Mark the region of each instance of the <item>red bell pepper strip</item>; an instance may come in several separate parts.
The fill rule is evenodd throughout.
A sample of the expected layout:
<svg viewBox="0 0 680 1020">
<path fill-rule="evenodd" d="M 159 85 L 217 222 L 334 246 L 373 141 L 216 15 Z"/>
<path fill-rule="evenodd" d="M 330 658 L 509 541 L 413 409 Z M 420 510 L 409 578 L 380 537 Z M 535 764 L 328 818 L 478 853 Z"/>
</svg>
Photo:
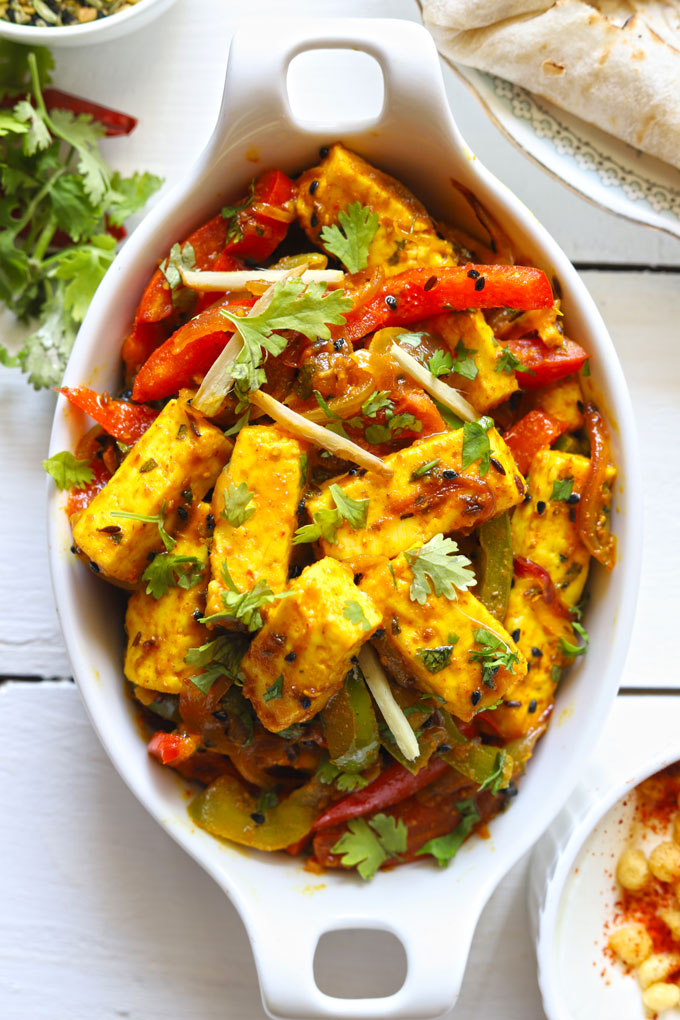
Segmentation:
<svg viewBox="0 0 680 1020">
<path fill-rule="evenodd" d="M 435 757 L 427 766 L 414 775 L 397 762 L 385 769 L 372 783 L 335 803 L 316 820 L 312 830 L 317 831 L 338 825 L 350 819 L 372 813 L 404 800 L 431 783 L 450 768 L 441 758 Z"/>
<path fill-rule="evenodd" d="M 607 468 L 610 462 L 610 445 L 608 429 L 602 415 L 593 403 L 588 402 L 585 414 L 585 424 L 590 440 L 590 467 L 577 508 L 577 518 L 580 537 L 593 557 L 610 571 L 614 566 L 616 554 L 616 539 L 609 529 L 607 516 L 603 512 L 603 486 L 605 482 Z"/>
<path fill-rule="evenodd" d="M 346 317 L 345 336 L 353 342 L 380 328 L 407 325 L 440 313 L 444 310 L 462 310 L 472 308 L 508 307 L 526 309 L 549 307 L 554 302 L 551 287 L 546 275 L 539 269 L 515 266 L 466 265 L 433 269 L 411 269 L 387 279 L 369 301 L 353 309 Z"/>
<path fill-rule="evenodd" d="M 126 379 L 131 379 L 157 348 L 167 339 L 168 331 L 164 322 L 135 322 L 130 332 L 124 340 L 121 353 L 123 361 L 126 367 Z"/>
<path fill-rule="evenodd" d="M 191 757 L 196 749 L 197 743 L 193 737 L 176 733 L 170 733 L 159 731 L 153 735 L 147 746 L 149 754 L 154 757 L 163 765 L 171 764 L 175 766 Z"/>
<path fill-rule="evenodd" d="M 560 347 L 549 347 L 537 338 L 526 337 L 515 340 L 511 340 L 504 344 L 528 371 L 518 370 L 516 376 L 519 386 L 525 389 L 534 389 L 557 381 L 579 370 L 588 358 L 588 354 L 575 342 L 566 337 Z"/>
<path fill-rule="evenodd" d="M 550 446 L 567 428 L 566 424 L 554 418 L 542 410 L 532 410 L 512 426 L 503 436 L 505 442 L 511 450 L 518 468 L 525 476 L 529 471 L 534 455 L 540 450 Z"/>
<path fill-rule="evenodd" d="M 531 577 L 537 581 L 541 588 L 545 602 L 553 608 L 557 615 L 569 620 L 574 619 L 569 609 L 561 600 L 548 571 L 543 567 L 531 560 L 521 557 L 514 557 L 514 573 L 516 578 Z"/>
<path fill-rule="evenodd" d="M 54 88 L 48 87 L 43 90 L 43 97 L 47 110 L 60 109 L 69 111 L 76 115 L 89 115 L 106 129 L 106 136 L 110 137 L 130 134 L 138 123 L 137 118 Z"/>
<path fill-rule="evenodd" d="M 71 389 L 62 387 L 60 392 L 74 405 L 92 417 L 109 435 L 126 444 L 134 444 L 147 430 L 158 415 L 159 411 L 145 406 L 111 398 L 106 392 L 101 394 L 84 386 Z"/>
<path fill-rule="evenodd" d="M 227 344 L 234 330 L 233 324 L 222 315 L 222 308 L 249 307 L 254 303 L 254 298 L 245 298 L 227 305 L 210 307 L 183 326 L 151 354 L 136 376 L 132 394 L 134 401 L 146 401 L 159 399 L 177 393 L 179 389 L 190 384 L 194 378 L 205 374 Z"/>
<path fill-rule="evenodd" d="M 93 473 L 92 481 L 83 488 L 70 490 L 66 506 L 66 514 L 70 518 L 75 514 L 81 512 L 87 508 L 94 498 L 107 484 L 111 477 L 111 473 L 101 459 L 93 457 L 89 465 Z"/>
<path fill-rule="evenodd" d="M 289 224 L 296 217 L 291 199 L 295 194 L 295 185 L 281 170 L 271 170 L 262 174 L 255 183 L 252 200 L 244 199 L 245 206 L 236 213 L 236 235 L 226 244 L 226 251 L 230 254 L 261 261 L 270 256 L 286 236 Z M 289 203 L 289 209 L 284 208 Z"/>
</svg>

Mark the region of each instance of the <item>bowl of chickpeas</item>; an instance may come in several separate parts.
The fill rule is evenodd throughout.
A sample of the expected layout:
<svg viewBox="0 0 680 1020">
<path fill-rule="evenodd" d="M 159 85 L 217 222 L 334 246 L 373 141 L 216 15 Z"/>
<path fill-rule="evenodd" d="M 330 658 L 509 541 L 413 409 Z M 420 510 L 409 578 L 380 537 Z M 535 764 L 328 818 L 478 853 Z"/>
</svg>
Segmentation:
<svg viewBox="0 0 680 1020">
<path fill-rule="evenodd" d="M 662 1014 L 664 1020 L 680 1020 L 680 764 L 663 751 L 644 770 L 620 783 L 603 777 L 579 788 L 535 848 L 530 873 L 530 908 L 537 950 L 539 983 L 548 1020 L 645 1020 Z"/>
</svg>

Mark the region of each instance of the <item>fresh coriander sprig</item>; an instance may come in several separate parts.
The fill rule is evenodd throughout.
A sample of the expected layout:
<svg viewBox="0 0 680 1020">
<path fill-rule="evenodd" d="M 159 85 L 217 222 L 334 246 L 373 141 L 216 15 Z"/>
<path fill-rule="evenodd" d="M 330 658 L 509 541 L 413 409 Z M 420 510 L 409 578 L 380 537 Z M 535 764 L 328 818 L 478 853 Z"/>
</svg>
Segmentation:
<svg viewBox="0 0 680 1020">
<path fill-rule="evenodd" d="M 60 490 L 69 489 L 82 489 L 92 482 L 94 476 L 92 468 L 87 460 L 79 460 L 70 451 L 62 451 L 43 461 L 41 466 L 53 479 L 56 485 Z"/>
<path fill-rule="evenodd" d="M 272 602 L 289 596 L 292 592 L 273 593 L 267 582 L 259 579 L 250 591 L 241 592 L 234 582 L 230 574 L 225 560 L 222 565 L 222 577 L 228 589 L 221 593 L 221 598 L 226 611 L 202 618 L 200 622 L 207 624 L 228 621 L 237 621 L 243 623 L 251 633 L 263 627 L 263 619 L 260 611 L 262 607 Z"/>
<path fill-rule="evenodd" d="M 380 813 L 369 819 L 355 818 L 348 822 L 348 832 L 344 833 L 332 848 L 332 853 L 342 854 L 341 863 L 347 867 L 356 867 L 359 874 L 365 881 L 372 878 L 383 863 L 391 858 L 396 858 L 406 850 L 408 833 L 407 827 L 402 820 Z"/>
<path fill-rule="evenodd" d="M 480 662 L 482 667 L 482 683 L 490 689 L 495 689 L 494 679 L 499 669 L 503 667 L 510 673 L 514 672 L 513 665 L 519 662 L 519 655 L 511 649 L 509 645 L 494 633 L 486 628 L 476 628 L 474 632 L 475 641 L 480 647 L 469 651 L 469 662 Z"/>
<path fill-rule="evenodd" d="M 165 501 L 161 507 L 160 513 L 156 515 L 144 515 L 132 512 L 120 511 L 111 511 L 110 516 L 116 518 L 136 520 L 145 523 L 156 524 L 158 528 L 159 534 L 167 551 L 172 552 L 176 544 L 176 539 L 169 535 L 165 529 L 164 525 L 165 517 Z"/>
<path fill-rule="evenodd" d="M 293 544 L 298 544 L 316 541 L 322 538 L 333 545 L 336 541 L 338 529 L 345 519 L 353 530 L 358 530 L 366 527 L 369 499 L 355 500 L 348 496 L 340 486 L 334 483 L 329 490 L 336 508 L 324 508 L 313 513 L 313 524 L 302 526 L 296 530 L 293 540 Z"/>
<path fill-rule="evenodd" d="M 233 528 L 237 528 L 247 522 L 253 515 L 257 509 L 254 503 L 254 492 L 249 491 L 246 483 L 242 482 L 237 486 L 230 482 L 224 496 L 224 503 L 223 516 Z"/>
<path fill-rule="evenodd" d="M 476 461 L 480 461 L 479 473 L 481 477 L 486 475 L 489 469 L 491 448 L 488 433 L 494 424 L 493 419 L 484 415 L 479 421 L 469 421 L 464 423 L 463 428 L 462 463 L 463 470 L 470 466 Z"/>
<path fill-rule="evenodd" d="M 195 586 L 203 579 L 206 563 L 201 561 L 198 557 L 191 555 L 181 555 L 170 552 L 165 552 L 155 556 L 142 575 L 142 580 L 147 582 L 146 593 L 158 599 L 166 595 L 171 587 L 178 587 L 187 590 Z"/>
<path fill-rule="evenodd" d="M 379 216 L 357 201 L 348 205 L 338 216 L 339 225 L 324 226 L 320 235 L 321 240 L 327 250 L 342 262 L 351 274 L 367 267 L 370 246 L 379 227 Z"/>
<path fill-rule="evenodd" d="M 455 803 L 461 819 L 458 825 L 449 834 L 429 840 L 416 854 L 421 855 L 428 854 L 433 855 L 441 867 L 447 867 L 450 862 L 456 855 L 462 844 L 477 823 L 482 819 L 473 798 Z"/>
<path fill-rule="evenodd" d="M 457 542 L 439 533 L 422 546 L 405 551 L 405 556 L 413 574 L 413 580 L 410 586 L 410 599 L 422 605 L 426 602 L 432 591 L 438 597 L 443 595 L 450 600 L 456 599 L 456 589 L 465 590 L 476 583 L 475 575 L 469 568 L 471 561 L 465 556 L 459 553 Z"/>
<path fill-rule="evenodd" d="M 188 678 L 202 693 L 207 694 L 215 681 L 223 675 L 241 686 L 244 678 L 240 668 L 241 661 L 249 645 L 249 639 L 244 635 L 236 633 L 225 635 L 197 647 L 189 649 L 184 659 L 187 664 L 199 667 L 203 671 Z"/>
</svg>

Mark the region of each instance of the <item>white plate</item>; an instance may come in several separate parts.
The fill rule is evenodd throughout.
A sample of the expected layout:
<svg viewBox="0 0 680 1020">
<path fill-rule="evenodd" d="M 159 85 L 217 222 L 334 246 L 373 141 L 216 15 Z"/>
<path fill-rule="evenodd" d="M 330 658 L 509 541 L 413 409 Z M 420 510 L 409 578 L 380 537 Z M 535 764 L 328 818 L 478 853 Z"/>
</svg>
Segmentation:
<svg viewBox="0 0 680 1020">
<path fill-rule="evenodd" d="M 460 78 L 468 85 L 496 125 L 517 148 L 555 177 L 593 203 L 626 218 L 664 231 L 680 238 L 680 171 L 663 162 L 636 149 L 505 79 L 447 61 Z"/>
</svg>

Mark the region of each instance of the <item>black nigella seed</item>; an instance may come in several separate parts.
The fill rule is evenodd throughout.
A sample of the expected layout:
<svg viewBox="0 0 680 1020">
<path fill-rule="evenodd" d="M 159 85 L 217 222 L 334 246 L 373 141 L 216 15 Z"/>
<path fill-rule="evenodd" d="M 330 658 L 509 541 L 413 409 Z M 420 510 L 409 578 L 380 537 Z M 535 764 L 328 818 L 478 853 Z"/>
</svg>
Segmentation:
<svg viewBox="0 0 680 1020">
<path fill-rule="evenodd" d="M 350 662 L 354 665 L 358 665 L 359 663 L 358 657 L 356 655 L 351 657 Z"/>
<path fill-rule="evenodd" d="M 541 649 L 537 647 L 532 647 L 531 651 L 533 656 L 538 658 L 542 657 L 543 653 Z"/>
<path fill-rule="evenodd" d="M 583 402 L 579 400 L 578 402 L 577 400 L 577 407 L 580 413 L 584 413 L 585 409 L 585 406 Z"/>
<path fill-rule="evenodd" d="M 546 504 L 543 500 L 539 500 L 536 505 L 536 510 L 539 515 L 543 514 L 546 508 Z"/>
<path fill-rule="evenodd" d="M 317 180 L 313 180 L 309 187 L 309 194 L 312 195 L 315 193 L 319 185 L 319 181 Z"/>
<path fill-rule="evenodd" d="M 572 506 L 569 510 L 569 519 L 573 524 L 576 520 L 576 511 L 574 506 Z"/>
<path fill-rule="evenodd" d="M 532 497 L 528 491 L 526 491 L 524 496 L 524 500 L 522 500 L 526 503 L 530 502 Z"/>
<path fill-rule="evenodd" d="M 579 503 L 580 499 L 580 494 L 572 492 L 566 501 L 568 505 L 573 506 Z"/>
<path fill-rule="evenodd" d="M 451 750 L 451 746 L 447 744 L 443 744 L 438 747 L 439 753 L 446 753 L 450 751 Z"/>
<path fill-rule="evenodd" d="M 333 347 L 336 352 L 341 351 L 344 345 L 344 340 L 341 338 L 334 340 Z"/>
<path fill-rule="evenodd" d="M 193 612 L 192 616 L 197 622 L 202 618 L 203 614 L 201 610 L 197 609 Z"/>
<path fill-rule="evenodd" d="M 181 494 L 182 498 L 188 503 L 192 503 L 193 499 L 193 494 L 191 489 L 187 488 L 187 489 L 183 490 Z"/>
<path fill-rule="evenodd" d="M 467 272 L 467 276 L 472 279 L 478 279 L 480 276 L 480 272 L 475 269 L 471 269 Z"/>
<path fill-rule="evenodd" d="M 296 511 L 298 515 L 302 514 L 305 508 L 305 498 L 303 497 L 299 502 L 297 507 L 297 511 Z"/>
<path fill-rule="evenodd" d="M 374 638 L 379 639 L 385 636 L 385 629 L 381 627 L 376 630 L 374 634 Z"/>
<path fill-rule="evenodd" d="M 157 554 L 156 551 L 151 551 L 147 554 L 147 558 L 148 562 L 152 562 L 155 558 Z"/>
<path fill-rule="evenodd" d="M 289 569 L 288 575 L 290 580 L 299 577 L 302 572 L 302 566 L 298 564 L 293 564 Z"/>
<path fill-rule="evenodd" d="M 480 702 L 482 696 L 480 691 L 473 691 L 471 695 L 471 702 L 474 707 Z"/>
<path fill-rule="evenodd" d="M 181 521 L 186 521 L 189 515 L 187 509 L 180 505 L 177 509 L 177 513 Z"/>
<path fill-rule="evenodd" d="M 532 714 L 536 712 L 537 707 L 537 703 L 536 699 L 532 699 L 528 707 L 528 713 Z"/>
<path fill-rule="evenodd" d="M 312 227 L 316 227 L 318 223 L 318 218 L 316 213 L 315 212 L 311 214 L 310 223 Z"/>
<path fill-rule="evenodd" d="M 227 721 L 228 717 L 228 713 L 221 709 L 220 709 L 213 712 L 212 715 L 214 718 L 221 722 Z"/>
<path fill-rule="evenodd" d="M 453 480 L 458 477 L 458 473 L 452 469 L 444 469 L 442 472 L 443 479 L 448 480 Z"/>
<path fill-rule="evenodd" d="M 285 661 L 290 663 L 291 662 L 295 661 L 297 655 L 295 651 L 290 651 L 292 652 L 287 653 L 285 657 L 284 656 Z"/>
<path fill-rule="evenodd" d="M 214 515 L 211 513 L 206 516 L 206 527 L 208 531 L 212 531 L 215 527 L 215 520 Z"/>
<path fill-rule="evenodd" d="M 514 642 L 515 642 L 519 641 L 521 633 L 520 628 L 516 628 L 512 633 L 511 636 Z"/>
<path fill-rule="evenodd" d="M 300 700 L 300 705 L 302 709 L 306 710 L 311 707 L 311 700 L 308 696 L 303 696 Z"/>
<path fill-rule="evenodd" d="M 503 475 L 506 475 L 506 471 L 503 465 L 495 457 L 490 457 L 490 463 L 494 468 L 497 472 Z"/>
<path fill-rule="evenodd" d="M 434 288 L 438 282 L 438 278 L 433 275 L 428 279 L 424 285 L 424 291 L 428 291 Z"/>
<path fill-rule="evenodd" d="M 480 291 L 484 289 L 485 283 L 485 278 L 481 275 L 475 282 L 474 287 L 475 291 Z"/>
<path fill-rule="evenodd" d="M 353 467 L 348 468 L 347 473 L 349 476 L 353 476 L 357 475 L 359 470 L 357 467 L 353 466 Z"/>
<path fill-rule="evenodd" d="M 361 582 L 363 575 L 361 572 L 354 574 L 353 581 L 355 585 L 357 585 Z"/>
<path fill-rule="evenodd" d="M 76 548 L 73 544 L 70 548 L 71 553 L 75 555 L 76 553 Z"/>
<path fill-rule="evenodd" d="M 326 146 L 324 146 L 319 149 L 319 154 L 322 159 L 326 158 L 327 157 L 329 153 L 329 148 Z"/>
<path fill-rule="evenodd" d="M 521 702 L 516 700 L 510 700 L 508 701 L 504 701 L 503 703 L 506 707 L 511 708 L 517 708 L 521 707 Z"/>
<path fill-rule="evenodd" d="M 385 298 L 385 302 L 392 311 L 396 311 L 398 305 L 397 300 L 393 295 L 387 295 Z"/>
<path fill-rule="evenodd" d="M 100 573 L 100 568 L 95 562 L 90 560 L 89 562 L 89 566 L 92 571 L 97 574 Z"/>
<path fill-rule="evenodd" d="M 265 816 L 260 812 L 253 812 L 250 816 L 253 821 L 258 825 L 264 824 L 265 820 Z"/>
</svg>

